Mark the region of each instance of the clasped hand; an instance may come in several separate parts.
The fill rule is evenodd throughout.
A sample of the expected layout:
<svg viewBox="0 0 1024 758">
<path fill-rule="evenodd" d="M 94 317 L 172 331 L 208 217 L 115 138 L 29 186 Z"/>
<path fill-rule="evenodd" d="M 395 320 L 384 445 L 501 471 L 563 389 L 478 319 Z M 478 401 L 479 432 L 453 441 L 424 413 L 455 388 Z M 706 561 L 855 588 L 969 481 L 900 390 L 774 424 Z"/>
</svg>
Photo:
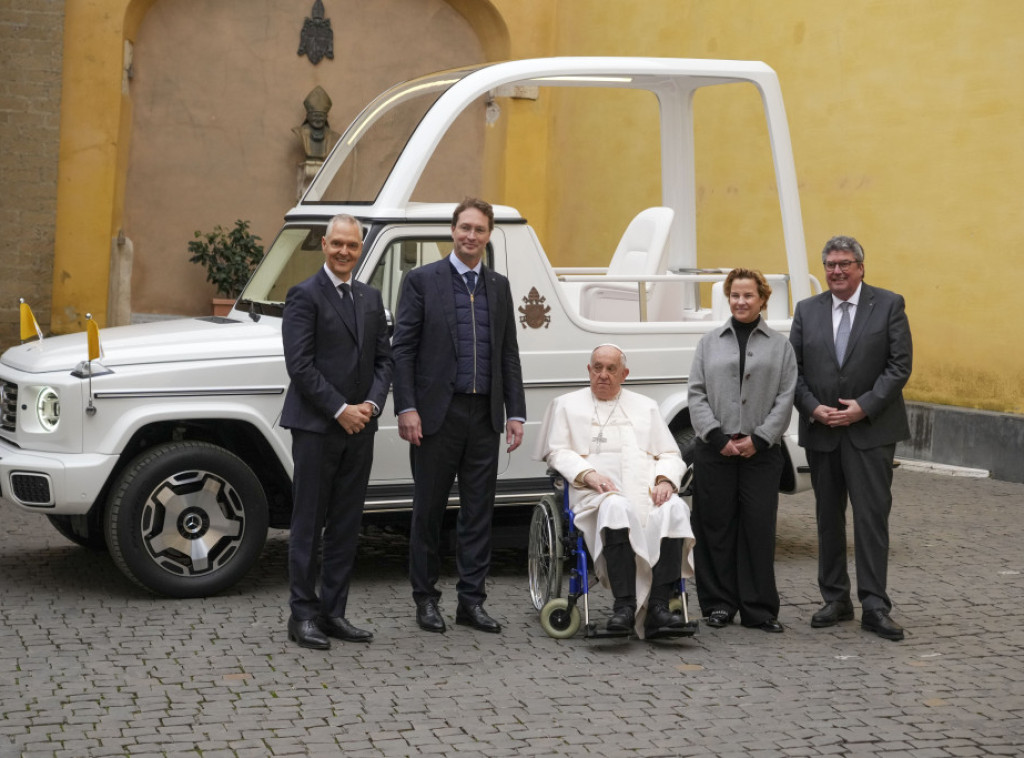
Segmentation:
<svg viewBox="0 0 1024 758">
<path fill-rule="evenodd" d="M 849 426 L 865 418 L 866 414 L 855 399 L 844 399 L 840 398 L 839 403 L 846 407 L 839 408 L 822 405 L 817 406 L 812 414 L 812 416 L 816 422 L 832 427 L 838 427 Z"/>
<path fill-rule="evenodd" d="M 739 456 L 745 458 L 750 458 L 757 452 L 756 448 L 750 435 L 746 436 L 730 439 L 720 452 L 724 456 Z"/>
<path fill-rule="evenodd" d="M 361 431 L 372 418 L 374 407 L 372 403 L 367 401 L 360 404 L 349 404 L 345 408 L 337 417 L 337 421 L 348 434 L 354 434 Z"/>
</svg>

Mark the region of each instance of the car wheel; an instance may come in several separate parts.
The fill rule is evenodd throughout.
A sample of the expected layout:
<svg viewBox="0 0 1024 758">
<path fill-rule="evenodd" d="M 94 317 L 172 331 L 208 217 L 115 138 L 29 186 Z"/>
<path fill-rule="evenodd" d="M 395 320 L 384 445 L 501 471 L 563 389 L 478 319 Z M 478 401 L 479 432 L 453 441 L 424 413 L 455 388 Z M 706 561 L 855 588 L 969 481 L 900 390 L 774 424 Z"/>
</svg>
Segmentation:
<svg viewBox="0 0 1024 758">
<path fill-rule="evenodd" d="M 94 508 L 88 514 L 78 515 L 52 515 L 47 517 L 50 522 L 61 535 L 75 544 L 97 551 L 106 551 L 106 542 L 103 529 L 102 517 L 93 514 L 102 514 L 102 508 Z"/>
<path fill-rule="evenodd" d="M 110 553 L 119 569 L 135 582 L 155 593 L 181 598 L 214 595 L 239 581 L 259 557 L 267 536 L 268 512 L 265 492 L 252 470 L 233 453 L 209 443 L 188 441 L 163 444 L 143 452 L 126 467 L 113 488 L 106 514 L 106 533 Z"/>
</svg>

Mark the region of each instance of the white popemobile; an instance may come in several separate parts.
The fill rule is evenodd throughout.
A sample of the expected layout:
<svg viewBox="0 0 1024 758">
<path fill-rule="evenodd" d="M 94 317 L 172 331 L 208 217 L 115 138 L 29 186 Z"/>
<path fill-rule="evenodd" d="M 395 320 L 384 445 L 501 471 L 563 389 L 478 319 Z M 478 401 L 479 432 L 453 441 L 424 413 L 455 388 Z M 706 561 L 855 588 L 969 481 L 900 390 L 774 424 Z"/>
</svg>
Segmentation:
<svg viewBox="0 0 1024 758">
<path fill-rule="evenodd" d="M 637 58 L 553 58 L 496 63 L 438 73 L 394 86 L 369 104 L 346 131 L 282 229 L 228 317 L 193 318 L 103 329 L 103 357 L 88 363 L 85 333 L 49 338 L 8 349 L 0 360 L 0 497 L 19 508 L 46 516 L 61 533 L 78 544 L 107 549 L 124 574 L 155 593 L 184 598 L 213 594 L 236 583 L 260 556 L 269 526 L 288 527 L 292 465 L 289 435 L 278 423 L 288 379 L 282 355 L 281 320 L 285 292 L 324 263 L 319 243 L 328 218 L 341 211 L 358 217 L 365 228 L 365 247 L 356 276 L 381 290 L 389 313 L 394 313 L 402 274 L 451 252 L 450 219 L 454 205 L 411 202 L 412 192 L 445 134 L 467 109 L 489 106 L 509 93 L 544 93 L 549 86 L 644 90 L 657 98 L 661 139 L 661 206 L 642 210 L 626 229 L 608 268 L 554 269 L 534 232 L 514 208 L 497 205 L 487 264 L 509 277 L 520 318 L 519 342 L 529 410 L 526 450 L 550 399 L 585 383 L 584 367 L 594 345 L 610 341 L 623 347 L 629 359 L 631 389 L 654 397 L 682 448 L 693 440 L 686 405 L 688 369 L 699 338 L 729 315 L 720 287 L 725 271 L 698 268 L 692 98 L 698 89 L 733 83 L 754 85 L 763 105 L 774 166 L 788 270 L 767 276 L 776 292 L 767 315 L 771 327 L 788 334 L 793 303 L 812 294 L 790 139 L 777 76 L 762 62 Z M 390 405 L 381 418 L 366 513 L 406 511 L 412 503 L 408 447 L 399 437 Z M 498 482 L 498 508 L 534 504 L 551 489 L 543 466 L 524 451 L 509 456 Z M 781 489 L 792 493 L 809 485 L 793 424 L 785 440 L 787 465 Z M 701 284 L 711 288 L 710 302 L 702 304 Z"/>
</svg>

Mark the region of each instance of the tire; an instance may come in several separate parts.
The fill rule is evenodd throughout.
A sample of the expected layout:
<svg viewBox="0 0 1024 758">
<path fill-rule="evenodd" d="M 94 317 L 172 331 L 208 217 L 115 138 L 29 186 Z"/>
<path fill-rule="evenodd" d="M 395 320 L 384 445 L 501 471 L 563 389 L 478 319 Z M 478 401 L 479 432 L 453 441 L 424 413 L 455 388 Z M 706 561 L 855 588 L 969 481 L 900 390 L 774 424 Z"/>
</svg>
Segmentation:
<svg viewBox="0 0 1024 758">
<path fill-rule="evenodd" d="M 87 514 L 71 516 L 67 515 L 52 515 L 47 517 L 50 522 L 61 535 L 70 541 L 78 545 L 97 552 L 107 550 L 102 518 L 94 515 L 103 513 L 101 508 L 95 508 Z"/>
<path fill-rule="evenodd" d="M 573 637 L 580 629 L 582 619 L 578 606 L 573 606 L 571 611 L 568 610 L 568 600 L 564 598 L 556 598 L 548 602 L 542 609 L 540 617 L 542 627 L 549 636 L 556 639 L 565 639 Z"/>
<path fill-rule="evenodd" d="M 143 452 L 126 467 L 113 487 L 107 509 L 105 527 L 110 553 L 119 569 L 136 583 L 154 593 L 177 598 L 203 597 L 221 592 L 238 582 L 258 559 L 267 537 L 268 510 L 265 492 L 252 470 L 233 453 L 209 443 L 188 441 L 163 444 Z"/>
<path fill-rule="evenodd" d="M 540 611 L 551 599 L 561 595 L 563 562 L 562 518 L 557 496 L 553 495 L 545 495 L 534 508 L 531 518 L 528 545 L 528 571 L 531 600 L 536 610 Z"/>
</svg>

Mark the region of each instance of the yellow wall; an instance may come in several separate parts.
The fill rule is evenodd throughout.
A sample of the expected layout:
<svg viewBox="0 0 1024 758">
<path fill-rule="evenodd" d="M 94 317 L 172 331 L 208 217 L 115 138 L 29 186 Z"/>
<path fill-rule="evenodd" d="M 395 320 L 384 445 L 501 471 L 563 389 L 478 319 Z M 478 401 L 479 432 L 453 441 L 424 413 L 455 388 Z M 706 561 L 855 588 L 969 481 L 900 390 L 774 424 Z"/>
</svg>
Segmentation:
<svg viewBox="0 0 1024 758">
<path fill-rule="evenodd" d="M 915 368 L 906 396 L 915 400 L 1024 413 L 1024 352 L 1014 318 L 1003 305 L 1007 284 L 1024 265 L 1024 218 L 1014 180 L 1024 168 L 1024 152 L 1018 148 L 1024 120 L 1024 4 L 1014 0 L 718 0 L 561 0 L 557 5 L 551 55 L 641 55 L 764 60 L 778 72 L 784 94 L 796 158 L 811 271 L 821 276 L 820 247 L 833 233 L 853 234 L 865 245 L 867 281 L 905 294 L 915 340 Z M 759 239 L 778 240 L 777 219 L 732 217 L 713 198 L 726 196 L 736 175 L 736 156 L 721 155 L 714 164 L 698 163 L 699 176 L 715 177 L 717 183 L 702 187 L 705 217 L 714 221 L 700 230 L 699 245 L 713 249 L 744 226 L 752 262 L 760 264 Z M 508 195 L 528 197 L 521 210 L 546 209 L 545 228 L 553 235 L 548 218 L 571 227 L 571 214 L 561 213 L 566 198 L 553 197 L 556 181 L 540 187 L 529 177 Z M 595 122 L 575 135 L 549 135 L 548 146 L 561 151 L 572 140 L 591 140 L 608 125 Z M 584 250 L 622 228 L 617 219 L 606 229 L 573 231 Z M 772 179 L 766 166 L 754 165 L 748 192 L 771 192 Z M 529 33 L 529 19 L 507 11 L 512 42 Z M 510 131 L 511 137 L 528 143 L 531 135 Z M 519 2 L 495 2 L 503 12 Z M 511 144 L 508 153 L 536 146 Z M 624 192 L 620 202 L 628 206 L 633 197 Z M 706 128 L 728 128 L 724 119 Z"/>
<path fill-rule="evenodd" d="M 124 182 L 127 170 L 128 126 L 130 122 L 130 99 L 121 93 L 125 39 L 131 39 L 151 0 L 69 0 L 65 9 L 60 145 L 51 329 L 56 333 L 84 330 L 86 312 L 91 312 L 100 324 L 105 325 L 111 245 L 122 225 Z"/>
<path fill-rule="evenodd" d="M 778 72 L 786 101 L 802 197 L 811 272 L 820 272 L 820 245 L 835 232 L 856 235 L 867 249 L 867 281 L 905 294 L 915 338 L 915 370 L 907 394 L 911 399 L 1024 413 L 1024 351 L 997 277 L 1011 280 L 1024 261 L 1019 241 L 1024 223 L 1013 181 L 1024 167 L 1018 137 L 1023 121 L 1024 3 L 1012 0 L 696 0 L 448 0 L 477 29 L 487 56 L 517 58 L 546 55 L 643 55 L 764 60 Z M 104 312 L 110 240 L 117 232 L 121 212 L 117 186 L 124 178 L 124 104 L 120 94 L 121 41 L 152 0 L 68 0 L 65 27 L 63 123 L 53 306 L 54 332 L 80 328 L 83 311 Z M 621 218 L 608 218 L 606 228 L 573 228 L 571 212 L 587 175 L 586 154 L 573 153 L 573 147 L 607 139 L 609 125 L 600 119 L 569 134 L 540 128 L 552 111 L 572 104 L 556 100 L 508 102 L 507 154 L 525 153 L 536 159 L 506 164 L 502 199 L 523 210 L 559 263 L 577 262 L 589 249 L 602 249 L 622 228 Z M 698 164 L 701 198 L 700 246 L 712 249 L 741 242 L 754 266 L 774 252 L 761 249 L 778 238 L 777 220 L 761 212 L 737 218 L 734 210 L 750 197 L 763 208 L 775 189 L 762 144 L 738 153 L 709 150 Z M 697 122 L 698 136 L 742 127 L 749 115 L 745 105 L 713 104 L 710 119 Z M 648 201 L 643 188 L 610 186 L 603 193 L 624 208 Z M 649 160 L 653 146 L 620 144 L 633 160 Z"/>
</svg>

